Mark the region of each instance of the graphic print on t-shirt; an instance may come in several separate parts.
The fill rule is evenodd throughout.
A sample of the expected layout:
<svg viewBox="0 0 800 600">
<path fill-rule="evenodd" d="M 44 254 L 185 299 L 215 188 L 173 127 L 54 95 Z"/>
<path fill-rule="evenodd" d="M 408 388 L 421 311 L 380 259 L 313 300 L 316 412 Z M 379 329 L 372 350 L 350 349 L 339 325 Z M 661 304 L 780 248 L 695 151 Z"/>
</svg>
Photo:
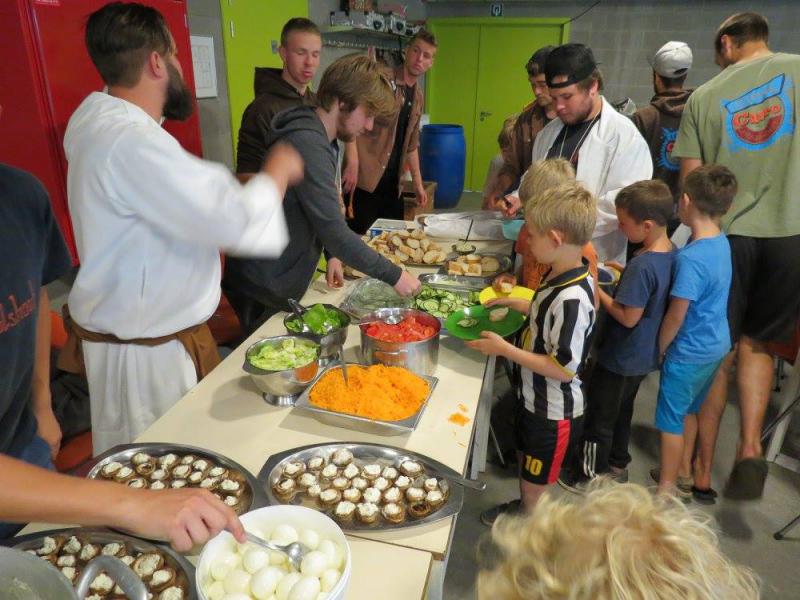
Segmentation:
<svg viewBox="0 0 800 600">
<path fill-rule="evenodd" d="M 662 127 L 662 141 L 657 166 L 665 169 L 669 171 L 673 171 L 677 172 L 679 169 L 679 160 L 672 158 L 672 152 L 677 136 L 678 130 L 666 127 Z"/>
<path fill-rule="evenodd" d="M 789 93 L 793 86 L 793 80 L 784 74 L 780 74 L 769 81 L 732 100 L 722 100 L 722 107 L 730 152 L 742 150 L 758 151 L 769 147 L 782 137 L 792 135 L 794 131 L 792 100 Z"/>
<path fill-rule="evenodd" d="M 12 329 L 34 314 L 37 306 L 36 291 L 30 278 L 27 282 L 27 298 L 13 293 L 8 293 L 7 298 L 7 302 L 0 296 L 0 335 L 4 334 Z"/>
</svg>

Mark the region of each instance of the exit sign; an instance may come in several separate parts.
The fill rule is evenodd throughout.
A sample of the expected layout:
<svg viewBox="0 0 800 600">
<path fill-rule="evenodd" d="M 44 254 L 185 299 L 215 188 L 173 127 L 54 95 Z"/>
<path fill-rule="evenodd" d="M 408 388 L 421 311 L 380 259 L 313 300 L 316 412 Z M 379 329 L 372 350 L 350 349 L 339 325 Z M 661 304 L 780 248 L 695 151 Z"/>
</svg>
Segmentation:
<svg viewBox="0 0 800 600">
<path fill-rule="evenodd" d="M 503 3 L 492 3 L 490 7 L 490 13 L 492 17 L 503 17 Z"/>
</svg>

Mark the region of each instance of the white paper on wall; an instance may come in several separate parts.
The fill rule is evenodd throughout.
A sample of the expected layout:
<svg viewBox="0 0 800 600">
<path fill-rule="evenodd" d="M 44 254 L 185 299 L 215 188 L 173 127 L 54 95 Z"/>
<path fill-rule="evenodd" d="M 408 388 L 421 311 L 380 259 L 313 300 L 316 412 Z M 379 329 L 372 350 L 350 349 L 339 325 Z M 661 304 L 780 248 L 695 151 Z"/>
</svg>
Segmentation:
<svg viewBox="0 0 800 600">
<path fill-rule="evenodd" d="M 214 49 L 214 42 L 213 37 L 207 36 L 196 36 L 192 35 L 190 38 L 196 93 L 197 98 L 206 98 L 217 97 L 217 82 Z"/>
</svg>

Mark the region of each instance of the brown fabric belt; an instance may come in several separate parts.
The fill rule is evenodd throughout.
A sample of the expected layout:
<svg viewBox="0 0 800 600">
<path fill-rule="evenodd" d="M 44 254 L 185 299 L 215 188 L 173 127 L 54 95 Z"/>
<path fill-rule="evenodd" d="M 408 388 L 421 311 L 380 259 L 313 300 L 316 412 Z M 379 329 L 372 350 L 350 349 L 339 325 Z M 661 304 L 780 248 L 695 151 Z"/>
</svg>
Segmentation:
<svg viewBox="0 0 800 600">
<path fill-rule="evenodd" d="M 68 337 L 67 341 L 59 355 L 57 363 L 58 368 L 68 372 L 85 376 L 85 365 L 80 341 L 109 343 L 116 344 L 132 344 L 151 347 L 158 346 L 173 340 L 177 340 L 182 344 L 194 363 L 198 381 L 204 377 L 221 362 L 216 343 L 206 323 L 193 326 L 172 334 L 154 338 L 139 338 L 124 340 L 113 335 L 94 332 L 84 329 L 72 320 L 67 305 L 64 305 L 62 313 Z"/>
</svg>

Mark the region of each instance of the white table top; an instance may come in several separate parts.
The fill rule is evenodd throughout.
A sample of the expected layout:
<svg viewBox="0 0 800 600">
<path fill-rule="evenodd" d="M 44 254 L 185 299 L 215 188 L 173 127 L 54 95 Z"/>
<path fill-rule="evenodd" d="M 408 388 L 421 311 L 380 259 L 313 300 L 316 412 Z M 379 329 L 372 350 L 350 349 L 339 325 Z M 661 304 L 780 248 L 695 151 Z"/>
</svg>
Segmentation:
<svg viewBox="0 0 800 600">
<path fill-rule="evenodd" d="M 141 436 L 137 442 L 168 442 L 195 445 L 219 452 L 238 462 L 256 475 L 270 455 L 305 445 L 339 441 L 365 442 L 406 448 L 434 459 L 463 474 L 466 469 L 486 358 L 478 352 L 467 349 L 460 340 L 449 337 L 441 338 L 438 365 L 435 375 L 439 382 L 415 431 L 407 436 L 381 436 L 324 424 L 310 416 L 291 409 L 274 407 L 264 402 L 259 391 L 242 368 L 246 348 L 258 339 L 287 333 L 282 323 L 285 313 L 279 313 L 268 321 Z M 431 552 L 439 560 L 446 555 L 454 522 L 452 517 L 436 523 L 387 532 L 353 534 L 366 538 Z M 329 290 L 322 276 L 310 285 L 301 302 L 306 305 L 321 302 L 340 304 L 353 282 L 348 282 L 343 289 Z M 358 363 L 360 343 L 358 326 L 351 326 L 345 346 L 345 358 Z M 509 252 L 510 242 L 478 242 L 477 246 L 483 250 Z M 464 414 L 470 421 L 465 425 L 457 425 L 447 420 L 454 413 Z M 417 275 L 431 270 L 410 269 Z"/>
</svg>

